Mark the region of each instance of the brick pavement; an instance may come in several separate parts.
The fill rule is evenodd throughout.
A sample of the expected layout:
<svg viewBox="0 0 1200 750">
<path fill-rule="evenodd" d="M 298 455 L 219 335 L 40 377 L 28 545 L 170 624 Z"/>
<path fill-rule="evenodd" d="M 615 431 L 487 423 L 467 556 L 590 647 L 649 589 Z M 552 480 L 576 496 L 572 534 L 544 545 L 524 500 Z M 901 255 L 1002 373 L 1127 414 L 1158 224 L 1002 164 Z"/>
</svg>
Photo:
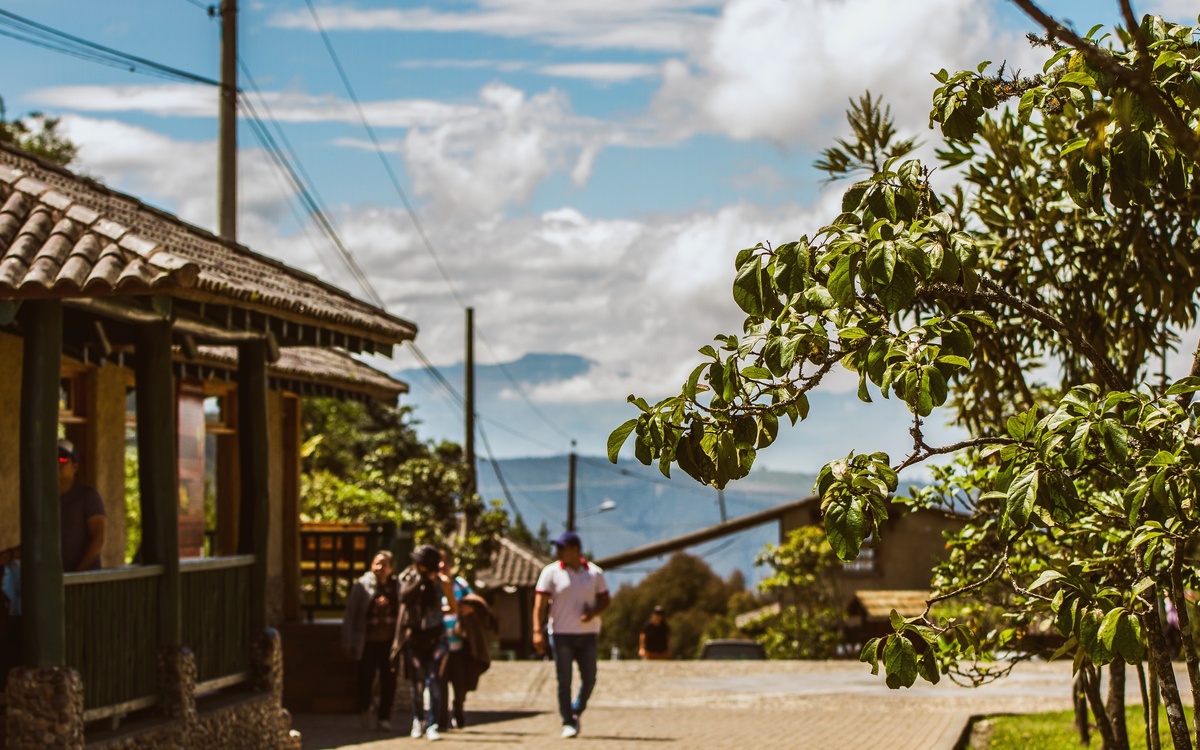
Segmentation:
<svg viewBox="0 0 1200 750">
<path fill-rule="evenodd" d="M 1069 709 L 1070 663 L 1023 664 L 1007 679 L 979 689 L 962 689 L 946 682 L 934 687 L 920 682 L 911 690 L 891 691 L 858 662 L 627 662 L 600 662 L 597 687 L 587 711 L 581 736 L 569 743 L 560 739 L 552 667 L 549 663 L 503 662 L 494 664 L 468 702 L 468 728 L 443 734 L 445 748 L 561 748 L 565 744 L 593 748 L 736 748 L 761 746 L 815 750 L 886 748 L 893 750 L 951 750 L 971 714 Z M 394 736 L 358 728 L 357 716 L 297 715 L 293 724 L 303 733 L 305 750 L 359 749 L 382 750 L 414 746 L 417 741 L 407 738 L 408 712 L 397 710 Z"/>
</svg>

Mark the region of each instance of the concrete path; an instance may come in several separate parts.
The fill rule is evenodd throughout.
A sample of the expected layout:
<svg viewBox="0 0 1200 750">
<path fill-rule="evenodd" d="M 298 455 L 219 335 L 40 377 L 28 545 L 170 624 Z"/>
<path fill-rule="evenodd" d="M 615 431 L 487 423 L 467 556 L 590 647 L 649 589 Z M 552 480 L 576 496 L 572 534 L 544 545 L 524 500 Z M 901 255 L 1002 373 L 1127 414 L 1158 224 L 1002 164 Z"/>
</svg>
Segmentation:
<svg viewBox="0 0 1200 750">
<path fill-rule="evenodd" d="M 467 728 L 443 733 L 444 748 L 563 748 L 681 748 L 802 747 L 808 750 L 844 750 L 850 748 L 887 748 L 891 750 L 952 750 L 971 714 L 1064 710 L 1070 708 L 1070 663 L 1023 663 L 1006 679 L 977 689 L 960 688 L 945 680 L 935 687 L 919 681 L 913 689 L 892 691 L 858 662 L 627 662 L 601 662 L 596 689 L 584 719 L 581 736 L 572 742 L 560 739 L 552 664 L 545 662 L 503 662 L 494 664 L 468 702 Z M 406 734 L 411 722 L 406 707 L 397 707 L 393 734 L 360 729 L 357 716 L 295 715 L 293 725 L 303 733 L 305 749 L 360 748 L 378 750 L 416 746 Z M 1132 702 L 1136 702 L 1136 678 L 1130 680 Z"/>
</svg>

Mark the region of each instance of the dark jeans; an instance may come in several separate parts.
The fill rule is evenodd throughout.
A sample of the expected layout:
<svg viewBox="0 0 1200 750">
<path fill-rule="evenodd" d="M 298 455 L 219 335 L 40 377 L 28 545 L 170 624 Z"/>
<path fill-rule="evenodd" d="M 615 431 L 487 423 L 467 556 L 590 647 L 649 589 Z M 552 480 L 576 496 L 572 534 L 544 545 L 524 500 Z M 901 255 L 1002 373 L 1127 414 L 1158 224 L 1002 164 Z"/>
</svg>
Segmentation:
<svg viewBox="0 0 1200 750">
<path fill-rule="evenodd" d="M 550 639 L 554 656 L 558 686 L 558 697 L 559 709 L 563 724 L 575 726 L 577 716 L 583 713 L 595 685 L 597 666 L 597 634 L 553 634 Z M 572 702 L 571 696 L 572 662 L 579 664 L 581 682 L 578 694 Z"/>
<path fill-rule="evenodd" d="M 449 651 L 446 658 L 444 670 L 445 676 L 439 712 L 439 725 L 443 727 L 449 727 L 450 711 L 450 688 L 453 688 L 453 716 L 460 729 L 464 723 L 464 709 L 466 694 L 465 684 L 467 678 L 468 654 L 465 649 L 454 651 Z"/>
<path fill-rule="evenodd" d="M 406 662 L 406 670 L 410 678 L 412 690 L 412 716 L 416 719 L 424 719 L 425 727 L 438 724 L 438 712 L 442 704 L 445 681 L 444 667 L 447 648 L 446 643 L 440 643 L 430 649 L 420 650 L 413 648 L 411 644 L 405 644 L 404 655 Z M 427 688 L 429 692 L 429 709 L 425 710 L 424 693 Z"/>
<path fill-rule="evenodd" d="M 363 654 L 359 662 L 357 686 L 358 690 L 358 708 L 361 713 L 370 709 L 372 683 L 378 672 L 380 682 L 380 700 L 378 708 L 378 717 L 381 721 L 390 719 L 396 688 L 397 671 L 390 658 L 390 642 L 373 642 L 369 641 L 364 644 Z"/>
</svg>

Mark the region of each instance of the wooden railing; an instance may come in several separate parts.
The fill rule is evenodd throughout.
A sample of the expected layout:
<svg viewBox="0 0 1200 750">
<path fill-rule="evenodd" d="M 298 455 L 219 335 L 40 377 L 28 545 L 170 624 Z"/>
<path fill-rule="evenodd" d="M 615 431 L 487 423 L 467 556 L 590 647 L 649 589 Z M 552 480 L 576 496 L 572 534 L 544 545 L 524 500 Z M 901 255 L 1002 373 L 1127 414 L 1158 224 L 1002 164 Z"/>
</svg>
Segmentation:
<svg viewBox="0 0 1200 750">
<path fill-rule="evenodd" d="M 301 568 L 301 608 L 310 622 L 317 613 L 340 617 L 344 609 L 347 596 L 354 581 L 369 569 L 373 557 L 380 549 L 388 549 L 406 558 L 411 548 L 411 531 L 403 529 L 398 532 L 393 522 L 374 523 L 306 523 L 301 525 L 300 536 Z M 402 567 L 408 564 L 407 558 L 396 561 Z"/>
<path fill-rule="evenodd" d="M 90 720 L 124 713 L 155 704 L 158 696 L 157 669 L 159 598 L 159 579 L 163 572 L 162 565 L 148 565 L 64 574 L 66 657 L 67 665 L 79 671 L 83 682 L 85 719 Z"/>
<path fill-rule="evenodd" d="M 222 557 L 184 560 L 180 562 L 181 610 L 183 643 L 193 651 L 197 668 L 197 689 L 201 692 L 247 680 L 250 673 L 250 607 L 265 604 L 250 601 L 250 575 L 255 559 L 252 554 Z"/>
</svg>

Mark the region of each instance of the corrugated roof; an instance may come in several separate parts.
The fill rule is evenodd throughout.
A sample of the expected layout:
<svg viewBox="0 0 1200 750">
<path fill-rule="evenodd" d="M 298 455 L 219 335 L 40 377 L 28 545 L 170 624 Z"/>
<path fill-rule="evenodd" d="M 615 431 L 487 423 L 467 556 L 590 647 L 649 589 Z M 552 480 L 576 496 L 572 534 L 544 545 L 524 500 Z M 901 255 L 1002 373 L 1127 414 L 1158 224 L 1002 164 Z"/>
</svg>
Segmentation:
<svg viewBox="0 0 1200 750">
<path fill-rule="evenodd" d="M 855 595 L 856 600 L 860 604 L 865 615 L 869 618 L 888 618 L 893 609 L 905 617 L 914 617 L 922 614 L 926 608 L 926 602 L 931 596 L 929 592 L 920 590 L 860 590 Z"/>
<path fill-rule="evenodd" d="M 348 329 L 355 334 L 392 345 L 416 337 L 416 325 L 357 299 L 315 277 L 187 223 L 173 215 L 0 142 L 0 163 L 9 192 L 23 183 L 30 189 L 41 189 L 42 221 L 57 226 L 75 205 L 77 216 L 96 214 L 90 225 L 95 234 L 109 238 L 100 228 L 109 229 L 123 238 L 116 246 L 146 258 L 154 269 L 177 261 L 182 265 L 173 272 L 194 274 L 194 281 L 180 297 L 230 304 L 267 313 L 282 312 L 298 320 Z M 30 296 L 30 287 L 0 286 L 0 297 Z M 33 280 L 42 295 L 68 296 L 63 289 L 39 281 Z M 53 253 L 62 254 L 61 241 L 57 241 Z M 6 256 L 13 248 L 3 246 Z M 35 213 L 33 206 L 24 215 Z"/>
<path fill-rule="evenodd" d="M 342 395 L 361 395 L 393 402 L 400 394 L 408 392 L 408 385 L 356 359 L 340 349 L 309 347 L 285 347 L 280 350 L 280 359 L 268 366 L 269 375 L 280 382 L 283 387 L 303 392 L 307 391 L 303 384 L 308 383 L 332 387 Z M 199 361 L 214 363 L 227 368 L 235 368 L 237 363 L 237 347 L 199 346 Z"/>
<path fill-rule="evenodd" d="M 195 285 L 200 270 L 197 264 L 174 254 L 157 244 L 104 217 L 100 213 L 22 172 L 0 164 L 0 295 L 9 297 L 52 296 L 66 297 L 117 294 L 139 294 L 188 287 Z"/>
<path fill-rule="evenodd" d="M 476 583 L 483 588 L 493 589 L 507 586 L 528 587 L 534 586 L 542 569 L 553 559 L 505 537 L 501 537 L 499 549 L 493 555 L 488 568 L 476 574 Z"/>
</svg>

